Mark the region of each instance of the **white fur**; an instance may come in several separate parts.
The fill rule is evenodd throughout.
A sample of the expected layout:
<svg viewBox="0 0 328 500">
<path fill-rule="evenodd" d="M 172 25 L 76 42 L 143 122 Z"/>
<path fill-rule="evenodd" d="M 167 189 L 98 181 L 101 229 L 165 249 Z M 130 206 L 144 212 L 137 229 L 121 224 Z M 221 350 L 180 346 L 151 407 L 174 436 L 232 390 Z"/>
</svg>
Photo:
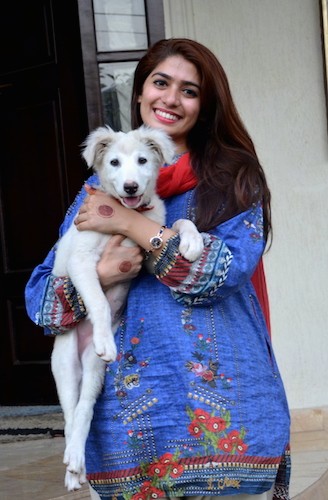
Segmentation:
<svg viewBox="0 0 328 500">
<path fill-rule="evenodd" d="M 130 284 L 126 283 L 114 287 L 105 295 L 99 282 L 96 267 L 105 246 L 111 236 L 90 231 L 78 231 L 73 223 L 58 244 L 53 271 L 54 276 L 69 276 L 82 298 L 88 312 L 88 317 L 75 328 L 66 334 L 56 336 L 52 356 L 52 369 L 65 420 L 66 449 L 64 455 L 64 462 L 67 466 L 65 480 L 65 484 L 69 491 L 79 489 L 85 481 L 85 444 L 93 415 L 93 407 L 103 385 L 106 362 L 115 361 L 117 353 L 114 337 Z M 158 170 L 162 163 L 171 161 L 174 152 L 172 140 L 161 131 L 143 127 L 127 133 L 113 131 L 108 127 L 101 127 L 92 132 L 86 140 L 83 155 L 89 167 L 93 166 L 98 175 L 100 183 L 99 188 L 118 199 L 126 206 L 133 208 L 145 205 L 152 208 L 144 212 L 146 216 L 162 225 L 166 222 L 164 204 L 155 191 Z M 192 221 L 180 220 L 172 227 L 181 234 L 180 252 L 190 261 L 196 260 L 203 249 L 203 241 Z M 122 243 L 129 246 L 135 244 L 127 239 Z"/>
</svg>

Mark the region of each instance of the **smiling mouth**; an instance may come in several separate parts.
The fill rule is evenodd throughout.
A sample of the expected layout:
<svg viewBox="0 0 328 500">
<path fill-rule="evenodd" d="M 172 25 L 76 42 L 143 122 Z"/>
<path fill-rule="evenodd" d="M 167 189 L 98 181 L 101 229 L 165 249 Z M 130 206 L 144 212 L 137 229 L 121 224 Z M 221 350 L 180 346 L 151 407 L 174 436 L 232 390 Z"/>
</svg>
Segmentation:
<svg viewBox="0 0 328 500">
<path fill-rule="evenodd" d="M 155 114 L 161 118 L 172 121 L 177 121 L 181 118 L 178 115 L 170 113 L 166 111 L 162 111 L 162 110 L 155 108 L 157 109 L 154 109 Z"/>
<path fill-rule="evenodd" d="M 128 208 L 138 208 L 142 200 L 142 196 L 132 196 L 128 197 L 125 197 L 121 198 L 121 203 Z"/>
</svg>

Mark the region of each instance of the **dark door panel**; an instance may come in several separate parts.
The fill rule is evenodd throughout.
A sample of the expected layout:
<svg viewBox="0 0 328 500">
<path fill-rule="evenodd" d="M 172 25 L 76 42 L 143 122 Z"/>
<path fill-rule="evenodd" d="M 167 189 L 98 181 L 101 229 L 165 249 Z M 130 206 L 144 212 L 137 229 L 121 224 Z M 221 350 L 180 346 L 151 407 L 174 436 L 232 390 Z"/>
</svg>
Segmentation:
<svg viewBox="0 0 328 500">
<path fill-rule="evenodd" d="M 41 328 L 35 326 L 27 316 L 24 304 L 24 288 L 33 268 L 42 261 L 57 238 L 58 229 L 66 210 L 87 175 L 85 166 L 81 159 L 79 146 L 88 133 L 77 3 L 73 1 L 59 0 L 18 0 L 2 5 L 0 20 L 0 138 L 1 152 L 0 175 L 0 206 L 1 238 L 0 271 L 1 286 L 0 320 L 1 324 L 0 347 L 0 404 L 49 404 L 58 403 L 49 362 L 53 339 L 44 336 Z"/>
<path fill-rule="evenodd" d="M 54 81 L 54 77 L 47 70 L 44 79 L 29 73 L 29 85 L 33 81 L 33 93 L 29 92 L 28 85 L 22 85 L 22 76 L 18 85 L 13 81 L 10 94 L 1 108 L 1 121 L 4 120 L 1 135 L 6 156 L 0 175 L 3 216 L 3 237 L 6 244 L 4 248 L 4 266 L 7 273 L 17 272 L 32 268 L 34 264 L 44 258 L 46 249 L 51 247 L 57 236 L 57 228 L 67 205 L 67 189 L 65 185 L 64 144 L 59 132 L 61 127 L 60 110 L 57 94 L 57 87 L 48 83 Z M 47 95 L 44 94 L 47 85 Z M 38 88 L 43 90 L 38 94 Z"/>
</svg>

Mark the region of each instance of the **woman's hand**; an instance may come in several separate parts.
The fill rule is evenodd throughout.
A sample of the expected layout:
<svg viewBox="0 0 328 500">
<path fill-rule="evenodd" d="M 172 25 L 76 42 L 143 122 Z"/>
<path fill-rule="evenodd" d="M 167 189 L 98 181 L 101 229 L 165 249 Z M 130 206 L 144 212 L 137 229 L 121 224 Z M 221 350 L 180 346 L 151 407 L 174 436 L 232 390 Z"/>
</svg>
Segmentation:
<svg viewBox="0 0 328 500">
<path fill-rule="evenodd" d="M 162 226 L 160 223 L 156 222 L 138 211 L 125 207 L 117 200 L 101 191 L 96 190 L 86 185 L 85 187 L 88 194 L 83 203 L 75 220 L 75 224 L 78 230 L 89 230 L 111 235 L 118 234 L 126 236 L 146 251 L 150 250 L 150 239 L 157 235 Z M 172 236 L 176 233 L 167 227 L 162 237 L 164 243 Z M 159 255 L 161 248 L 153 251 L 153 257 Z"/>
<path fill-rule="evenodd" d="M 97 265 L 97 270 L 100 282 L 105 291 L 116 284 L 133 279 L 137 276 L 141 269 L 144 256 L 140 247 L 124 247 L 121 244 L 125 237 L 121 235 L 116 235 L 110 238 Z"/>
<path fill-rule="evenodd" d="M 107 234 L 124 234 L 124 230 L 126 222 L 130 214 L 130 210 L 123 206 L 115 199 L 103 192 L 85 185 L 85 188 L 88 194 L 85 199 L 81 207 L 75 220 L 75 224 L 78 230 L 89 230 Z"/>
</svg>

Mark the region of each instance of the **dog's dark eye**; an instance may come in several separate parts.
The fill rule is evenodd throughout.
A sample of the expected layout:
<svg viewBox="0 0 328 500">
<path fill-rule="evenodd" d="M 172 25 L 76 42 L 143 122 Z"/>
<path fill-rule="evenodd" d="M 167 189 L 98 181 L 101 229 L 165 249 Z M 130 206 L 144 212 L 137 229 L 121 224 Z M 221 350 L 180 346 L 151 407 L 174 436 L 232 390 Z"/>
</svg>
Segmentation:
<svg viewBox="0 0 328 500">
<path fill-rule="evenodd" d="M 143 157 L 139 157 L 138 159 L 138 163 L 141 165 L 142 165 L 146 163 L 147 163 L 147 159 Z"/>
<path fill-rule="evenodd" d="M 117 159 L 112 159 L 110 162 L 111 165 L 115 167 L 118 166 L 119 166 L 119 160 Z"/>
</svg>

